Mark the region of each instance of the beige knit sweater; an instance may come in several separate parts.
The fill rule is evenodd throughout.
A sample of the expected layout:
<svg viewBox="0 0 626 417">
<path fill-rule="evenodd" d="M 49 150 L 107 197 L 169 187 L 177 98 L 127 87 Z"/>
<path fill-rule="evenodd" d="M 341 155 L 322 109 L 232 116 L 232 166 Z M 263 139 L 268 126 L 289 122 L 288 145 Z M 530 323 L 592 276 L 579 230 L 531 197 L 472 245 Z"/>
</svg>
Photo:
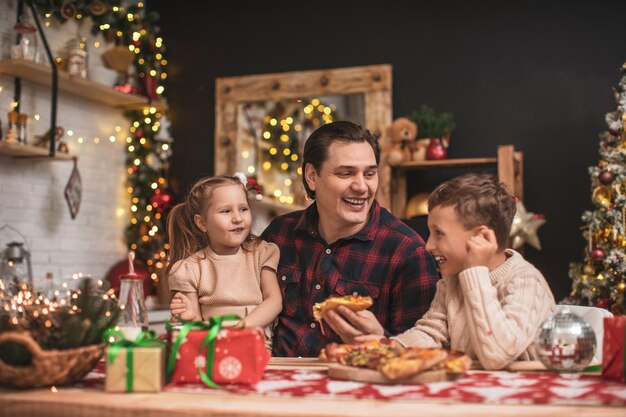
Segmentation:
<svg viewBox="0 0 626 417">
<path fill-rule="evenodd" d="M 263 300 L 260 279 L 262 268 L 266 266 L 276 271 L 279 258 L 279 250 L 276 244 L 263 241 L 259 241 L 257 245 L 247 250 L 240 249 L 235 255 L 218 255 L 209 246 L 174 264 L 168 278 L 170 291 L 197 292 L 203 320 L 215 315 L 234 314 L 245 317 L 253 311 Z"/>
<path fill-rule="evenodd" d="M 532 360 L 537 358 L 532 345 L 540 325 L 555 312 L 555 301 L 550 289 L 541 273 L 514 250 L 506 250 L 507 260 L 490 273 L 487 267 L 475 267 L 464 270 L 457 276 L 444 277 L 438 282 L 435 296 L 430 308 L 414 327 L 393 338 L 406 347 L 412 346 L 423 347 L 446 347 L 465 352 L 474 359 L 478 359 L 485 369 L 502 369 L 515 360 Z"/>
</svg>

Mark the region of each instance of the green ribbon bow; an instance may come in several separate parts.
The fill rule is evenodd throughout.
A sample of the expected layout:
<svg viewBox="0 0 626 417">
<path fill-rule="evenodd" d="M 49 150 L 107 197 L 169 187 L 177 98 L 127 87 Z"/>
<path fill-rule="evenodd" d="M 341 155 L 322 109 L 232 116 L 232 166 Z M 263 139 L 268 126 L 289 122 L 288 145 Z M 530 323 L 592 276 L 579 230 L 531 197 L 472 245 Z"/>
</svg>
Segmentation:
<svg viewBox="0 0 626 417">
<path fill-rule="evenodd" d="M 108 363 L 112 364 L 120 352 L 121 348 L 126 348 L 126 391 L 130 393 L 133 389 L 134 373 L 133 367 L 134 347 L 163 347 L 163 342 L 155 337 L 155 334 L 153 330 L 143 331 L 137 336 L 135 340 L 130 340 L 126 339 L 122 332 L 114 328 L 108 328 L 103 334 L 103 340 L 108 346 Z"/>
<path fill-rule="evenodd" d="M 199 350 L 201 353 L 203 348 L 207 347 L 207 364 L 206 362 L 207 373 L 203 371 L 201 366 L 197 366 L 199 376 L 204 383 L 209 387 L 218 389 L 222 388 L 212 380 L 215 352 L 215 342 L 224 321 L 235 320 L 240 320 L 240 317 L 236 315 L 212 316 L 208 323 L 202 322 L 184 322 L 172 347 L 169 357 L 167 369 L 168 379 L 170 378 L 174 370 L 177 356 L 180 346 L 188 333 L 192 330 L 208 330 L 206 337 L 204 338 Z M 166 328 L 170 331 L 174 329 L 169 320 L 166 324 Z"/>
</svg>

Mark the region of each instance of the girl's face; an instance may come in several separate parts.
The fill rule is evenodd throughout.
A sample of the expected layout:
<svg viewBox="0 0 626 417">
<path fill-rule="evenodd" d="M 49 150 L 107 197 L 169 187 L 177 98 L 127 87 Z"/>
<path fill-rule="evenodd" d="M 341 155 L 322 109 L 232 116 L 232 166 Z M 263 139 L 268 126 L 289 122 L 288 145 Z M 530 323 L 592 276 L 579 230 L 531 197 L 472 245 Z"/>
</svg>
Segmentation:
<svg viewBox="0 0 626 417">
<path fill-rule="evenodd" d="M 461 223 L 453 206 L 437 206 L 428 212 L 428 219 L 429 237 L 425 248 L 430 251 L 434 257 L 436 261 L 442 276 L 451 276 L 459 273 L 464 269 L 465 261 L 467 257 L 467 241 L 475 234 L 475 230 L 467 230 L 463 224 Z"/>
<path fill-rule="evenodd" d="M 204 212 L 194 216 L 195 223 L 202 231 L 208 234 L 212 250 L 218 255 L 231 255 L 237 252 L 250 233 L 252 218 L 249 206 L 243 186 L 238 184 L 228 184 L 213 188 L 210 194 L 210 201 Z"/>
</svg>

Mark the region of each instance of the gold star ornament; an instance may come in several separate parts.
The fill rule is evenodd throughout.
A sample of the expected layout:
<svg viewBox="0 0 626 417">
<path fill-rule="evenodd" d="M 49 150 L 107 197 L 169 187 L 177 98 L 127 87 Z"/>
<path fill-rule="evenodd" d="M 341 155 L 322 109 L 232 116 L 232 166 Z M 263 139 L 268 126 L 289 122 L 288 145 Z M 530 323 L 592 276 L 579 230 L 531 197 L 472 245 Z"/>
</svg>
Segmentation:
<svg viewBox="0 0 626 417">
<path fill-rule="evenodd" d="M 516 212 L 513 221 L 510 234 L 513 249 L 518 249 L 525 243 L 538 250 L 541 250 L 541 244 L 537 235 L 538 228 L 547 222 L 542 214 L 537 214 L 527 211 L 523 203 L 519 200 L 516 201 Z"/>
</svg>

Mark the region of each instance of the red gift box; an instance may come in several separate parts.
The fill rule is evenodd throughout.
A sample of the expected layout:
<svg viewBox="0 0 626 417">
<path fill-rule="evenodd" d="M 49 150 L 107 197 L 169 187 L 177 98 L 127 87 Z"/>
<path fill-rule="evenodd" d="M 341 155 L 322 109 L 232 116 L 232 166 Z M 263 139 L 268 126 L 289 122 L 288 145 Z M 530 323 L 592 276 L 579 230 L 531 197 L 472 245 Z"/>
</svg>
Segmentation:
<svg viewBox="0 0 626 417">
<path fill-rule="evenodd" d="M 229 330 L 221 329 L 216 338 L 213 364 L 212 381 L 218 384 L 229 384 L 233 383 L 248 384 L 255 384 L 261 379 L 271 355 L 265 347 L 264 339 L 256 329 Z M 180 345 L 176 358 L 175 367 L 170 379 L 170 383 L 203 383 L 198 370 L 200 368 L 207 373 L 207 346 L 200 348 L 210 330 L 191 330 Z M 173 334 L 175 341 L 176 333 Z"/>
<path fill-rule="evenodd" d="M 615 380 L 622 382 L 626 382 L 625 372 L 626 370 L 625 344 L 626 334 L 626 316 L 616 316 L 614 317 L 604 317 L 604 324 L 603 348 L 602 365 L 602 376 L 605 378 Z"/>
</svg>

